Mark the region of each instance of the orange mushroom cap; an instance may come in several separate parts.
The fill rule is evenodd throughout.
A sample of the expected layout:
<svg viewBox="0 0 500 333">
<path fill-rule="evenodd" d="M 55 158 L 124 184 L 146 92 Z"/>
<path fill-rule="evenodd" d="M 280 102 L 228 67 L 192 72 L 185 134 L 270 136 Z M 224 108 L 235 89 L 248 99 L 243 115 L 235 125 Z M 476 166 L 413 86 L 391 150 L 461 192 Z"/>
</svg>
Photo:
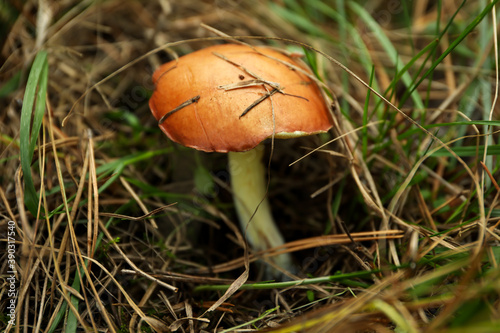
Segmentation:
<svg viewBox="0 0 500 333">
<path fill-rule="evenodd" d="M 298 69 L 311 73 L 303 64 L 275 50 L 264 47 L 251 47 L 238 44 L 225 44 L 210 47 L 197 51 L 165 64 L 155 71 L 153 78 L 156 88 L 149 102 L 150 107 L 162 130 L 170 139 L 185 146 L 209 152 L 245 151 L 253 148 L 274 133 L 276 138 L 285 138 L 312 134 L 327 131 L 332 127 L 327 105 L 316 83 Z"/>
</svg>

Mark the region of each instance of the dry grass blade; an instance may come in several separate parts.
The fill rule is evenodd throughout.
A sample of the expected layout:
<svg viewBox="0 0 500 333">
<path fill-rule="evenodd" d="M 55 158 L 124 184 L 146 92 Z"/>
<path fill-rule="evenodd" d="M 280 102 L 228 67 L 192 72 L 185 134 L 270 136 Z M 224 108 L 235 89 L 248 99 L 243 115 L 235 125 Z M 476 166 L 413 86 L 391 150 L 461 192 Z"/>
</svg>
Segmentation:
<svg viewBox="0 0 500 333">
<path fill-rule="evenodd" d="M 500 254 L 500 128 L 497 0 L 471 1 L 376 2 L 276 1 L 79 1 L 13 0 L 0 7 L 6 26 L 0 28 L 0 247 L 2 292 L 0 331 L 73 332 L 83 331 L 234 332 L 238 331 L 311 332 L 353 331 L 364 332 L 495 332 L 500 330 L 498 281 Z M 284 246 L 250 254 L 241 231 L 235 223 L 226 156 L 193 152 L 165 139 L 147 105 L 154 86 L 150 77 L 158 66 L 179 56 L 216 43 L 240 43 L 251 47 L 267 45 L 307 64 L 312 71 L 306 74 L 321 87 L 331 107 L 333 130 L 315 137 L 280 142 L 271 136 L 264 155 L 269 157 L 267 197 L 287 241 Z M 272 99 L 288 90 L 253 68 L 248 80 L 234 83 L 214 80 L 213 88 L 227 91 L 259 85 L 267 92 L 248 109 L 264 99 L 276 121 Z M 263 281 L 260 262 L 283 253 L 291 253 L 298 269 L 289 281 Z M 195 105 L 199 92 L 193 91 L 190 99 L 168 115 L 176 118 Z M 228 54 L 220 57 L 238 67 Z M 296 72 L 303 69 L 284 63 Z"/>
<path fill-rule="evenodd" d="M 64 182 L 59 161 L 57 157 L 57 151 L 55 146 L 53 146 L 53 153 L 55 157 L 54 161 L 55 163 L 57 176 L 59 183 L 63 200 L 65 213 L 68 219 L 68 228 L 75 261 L 79 267 L 77 265 L 77 270 L 83 269 L 84 274 L 88 279 L 93 292 L 97 296 L 97 292 L 91 278 L 89 271 L 88 271 L 78 244 L 77 238 L 72 221 L 65 190 Z M 115 332 L 116 330 L 115 326 L 109 314 L 106 310 L 100 298 L 95 299 L 100 307 L 101 312 L 111 331 Z M 53 121 L 49 110 L 49 115 L 48 128 L 51 141 L 54 142 L 54 130 Z M 76 309 L 72 309 L 73 315 L 77 318 L 80 323 L 84 323 Z M 68 305 L 72 306 L 70 301 L 69 294 L 65 296 Z M 78 277 L 82 276 L 81 272 L 78 272 Z"/>
<path fill-rule="evenodd" d="M 244 265 L 245 269 L 242 274 L 233 281 L 230 286 L 226 291 L 205 313 L 211 312 L 215 310 L 237 291 L 248 279 L 250 270 L 249 263 L 248 246 L 242 235 L 236 226 L 223 214 L 211 206 L 206 206 L 206 210 L 210 212 L 214 215 L 219 216 L 224 221 L 226 225 L 230 227 L 237 237 L 240 244 L 242 244 L 244 249 L 244 255 L 242 265 Z"/>
<path fill-rule="evenodd" d="M 88 206 L 88 214 L 89 218 L 88 225 L 88 245 L 87 252 L 92 258 L 97 245 L 97 240 L 99 225 L 99 198 L 97 177 L 95 160 L 94 147 L 94 143 L 91 132 L 89 131 L 88 153 L 89 163 L 89 175 L 88 198 L 89 201 Z"/>
<path fill-rule="evenodd" d="M 102 216 L 113 218 L 128 220 L 133 221 L 141 221 L 150 218 L 150 217 L 159 213 L 175 205 L 175 203 L 167 205 L 155 209 L 149 212 L 148 213 L 138 217 L 129 216 L 121 214 L 112 213 L 100 212 L 99 215 Z"/>
<path fill-rule="evenodd" d="M 101 230 L 111 243 L 115 249 L 132 268 L 133 268 L 136 273 L 152 281 L 153 281 L 170 290 L 176 292 L 178 291 L 178 288 L 174 286 L 170 285 L 159 280 L 148 274 L 136 266 L 120 248 L 114 241 L 113 243 L 113 238 L 109 232 L 108 232 L 106 227 L 100 222 L 100 226 Z"/>
<path fill-rule="evenodd" d="M 359 242 L 386 239 L 401 239 L 404 233 L 400 230 L 387 230 L 385 231 L 381 231 L 354 233 L 347 235 L 340 234 L 314 237 L 301 239 L 296 241 L 289 242 L 281 246 L 250 254 L 247 259 L 251 262 L 253 262 L 262 258 L 266 258 L 278 255 L 284 253 L 299 251 L 307 249 L 343 244 L 349 244 L 355 242 Z M 245 258 L 238 258 L 219 265 L 214 266 L 210 268 L 210 272 L 219 273 L 235 269 L 245 265 Z M 207 273 L 209 269 L 200 269 L 198 273 Z"/>
</svg>

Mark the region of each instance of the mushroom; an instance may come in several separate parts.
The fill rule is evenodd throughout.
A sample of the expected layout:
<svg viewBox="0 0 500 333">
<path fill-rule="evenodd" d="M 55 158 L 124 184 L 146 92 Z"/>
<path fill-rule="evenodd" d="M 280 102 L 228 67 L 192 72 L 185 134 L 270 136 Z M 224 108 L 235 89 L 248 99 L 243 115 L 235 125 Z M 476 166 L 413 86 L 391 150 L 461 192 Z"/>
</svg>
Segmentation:
<svg viewBox="0 0 500 333">
<path fill-rule="evenodd" d="M 242 227 L 252 248 L 258 251 L 284 245 L 284 240 L 273 219 L 267 198 L 267 185 L 262 158 L 264 152 L 263 141 L 269 138 L 293 138 L 328 131 L 332 126 L 330 115 L 324 98 L 319 88 L 311 78 L 311 72 L 303 63 L 276 50 L 265 47 L 252 47 L 240 44 L 224 44 L 205 48 L 164 64 L 155 71 L 153 78 L 156 88 L 149 102 L 150 107 L 162 131 L 173 141 L 202 151 L 228 153 L 231 184 L 236 210 Z M 284 270 L 295 271 L 290 254 L 286 253 L 270 259 Z M 278 271 L 271 273 L 276 276 Z"/>
</svg>

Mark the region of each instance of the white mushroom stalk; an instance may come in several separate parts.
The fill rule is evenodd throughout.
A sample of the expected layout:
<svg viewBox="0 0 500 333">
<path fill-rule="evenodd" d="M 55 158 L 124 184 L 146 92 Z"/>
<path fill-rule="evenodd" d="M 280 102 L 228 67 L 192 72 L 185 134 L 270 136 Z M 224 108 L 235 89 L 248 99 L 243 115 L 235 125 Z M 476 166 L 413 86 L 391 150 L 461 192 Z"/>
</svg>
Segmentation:
<svg viewBox="0 0 500 333">
<path fill-rule="evenodd" d="M 228 155 L 231 178 L 231 186 L 233 193 L 235 206 L 243 232 L 244 232 L 252 248 L 256 251 L 264 250 L 276 247 L 284 244 L 284 239 L 274 221 L 267 197 L 266 169 L 263 164 L 262 160 L 265 149 L 262 144 L 253 149 L 245 152 L 230 152 Z M 295 271 L 290 254 L 286 253 L 268 258 L 272 262 L 284 270 L 291 272 Z M 278 277 L 281 275 L 279 271 L 271 268 L 267 270 L 268 274 L 274 277 Z"/>
</svg>

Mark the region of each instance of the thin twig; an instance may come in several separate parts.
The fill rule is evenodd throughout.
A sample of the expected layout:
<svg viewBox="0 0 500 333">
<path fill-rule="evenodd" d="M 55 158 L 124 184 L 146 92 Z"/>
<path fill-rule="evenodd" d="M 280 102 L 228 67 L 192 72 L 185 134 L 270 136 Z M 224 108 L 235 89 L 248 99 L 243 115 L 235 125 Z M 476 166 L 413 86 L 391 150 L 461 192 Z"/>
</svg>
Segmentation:
<svg viewBox="0 0 500 333">
<path fill-rule="evenodd" d="M 258 105 L 263 101 L 273 95 L 279 91 L 276 89 L 274 89 L 262 96 L 251 104 L 249 107 L 247 107 L 239 117 L 240 118 L 244 116 L 252 109 Z"/>
<path fill-rule="evenodd" d="M 168 112 L 159 119 L 158 124 L 160 125 L 169 117 L 174 113 L 191 104 L 198 102 L 199 98 L 200 100 L 200 95 L 198 95 L 184 102 L 172 110 Z"/>
</svg>

